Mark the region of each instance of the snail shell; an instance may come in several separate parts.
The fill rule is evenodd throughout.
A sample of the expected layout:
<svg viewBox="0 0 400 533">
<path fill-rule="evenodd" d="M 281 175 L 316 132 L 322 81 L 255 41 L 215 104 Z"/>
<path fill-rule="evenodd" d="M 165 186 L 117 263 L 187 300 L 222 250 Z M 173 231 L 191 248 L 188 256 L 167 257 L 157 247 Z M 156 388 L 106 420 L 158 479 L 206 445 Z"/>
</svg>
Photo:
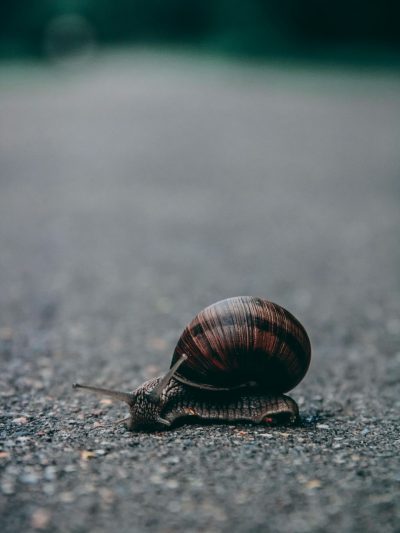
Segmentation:
<svg viewBox="0 0 400 533">
<path fill-rule="evenodd" d="M 231 298 L 217 302 L 201 311 L 184 330 L 176 346 L 171 363 L 171 367 L 185 354 L 189 357 L 179 368 L 173 377 L 179 381 L 198 388 L 219 390 L 233 388 L 255 382 L 264 390 L 271 392 L 286 392 L 292 389 L 302 380 L 308 369 L 311 357 L 311 345 L 305 329 L 293 315 L 281 306 L 260 298 L 244 296 Z"/>
</svg>

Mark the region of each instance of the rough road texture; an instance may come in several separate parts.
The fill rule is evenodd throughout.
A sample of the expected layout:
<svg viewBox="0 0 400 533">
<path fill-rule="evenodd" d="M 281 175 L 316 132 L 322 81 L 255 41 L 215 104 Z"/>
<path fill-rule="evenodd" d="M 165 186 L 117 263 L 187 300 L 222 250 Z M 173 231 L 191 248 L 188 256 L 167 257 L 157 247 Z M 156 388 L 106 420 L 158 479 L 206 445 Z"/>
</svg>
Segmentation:
<svg viewBox="0 0 400 533">
<path fill-rule="evenodd" d="M 226 66 L 170 57 L 107 57 L 75 74 L 58 69 L 12 71 L 2 66 L 0 74 L 0 257 L 1 435 L 0 528 L 3 533 L 32 530 L 85 532 L 198 531 L 216 532 L 281 531 L 285 532 L 400 531 L 399 387 L 400 371 L 400 182 L 400 78 L 390 74 L 291 71 Z M 79 381 L 128 390 L 168 369 L 175 343 L 186 324 L 202 307 L 227 296 L 257 294 L 287 307 L 305 324 L 313 345 L 313 361 L 305 380 L 290 394 L 299 404 L 302 417 L 300 427 L 188 426 L 162 433 L 132 434 L 112 423 L 127 415 L 127 407 L 71 390 L 71 382 Z"/>
</svg>

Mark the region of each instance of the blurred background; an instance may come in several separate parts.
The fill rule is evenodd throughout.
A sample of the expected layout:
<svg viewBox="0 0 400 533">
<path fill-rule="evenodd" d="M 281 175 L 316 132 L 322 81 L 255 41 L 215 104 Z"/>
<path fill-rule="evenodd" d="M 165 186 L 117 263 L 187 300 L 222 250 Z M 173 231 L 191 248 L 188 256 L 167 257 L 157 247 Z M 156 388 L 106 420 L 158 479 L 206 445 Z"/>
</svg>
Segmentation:
<svg viewBox="0 0 400 533">
<path fill-rule="evenodd" d="M 253 57 L 283 56 L 335 57 L 345 60 L 368 60 L 375 56 L 398 59 L 400 44 L 398 21 L 400 10 L 398 3 L 391 0 L 343 0 L 328 4 L 317 0 L 251 0 L 244 2 L 233 0 L 170 0 L 166 1 L 154 0 L 34 0 L 2 0 L 0 8 L 0 57 L 17 57 L 25 55 L 40 57 L 69 54 L 86 51 L 93 46 L 139 44 L 185 46 L 193 49 Z"/>
<path fill-rule="evenodd" d="M 107 357 L 113 338 L 120 368 L 130 368 L 132 351 L 140 357 L 169 357 L 182 327 L 199 309 L 216 300 L 237 294 L 257 294 L 279 302 L 315 325 L 314 342 L 331 342 L 331 336 L 354 338 L 342 319 L 335 331 L 328 327 L 337 315 L 355 317 L 361 307 L 369 320 L 384 315 L 382 305 L 388 306 L 388 329 L 396 334 L 399 324 L 393 316 L 398 284 L 396 226 L 398 220 L 400 123 L 398 3 L 387 0 L 325 3 L 312 0 L 248 1 L 68 0 L 2 1 L 0 5 L 0 210 L 0 302 L 6 339 L 11 324 L 24 323 L 40 348 L 50 353 L 89 354 L 109 372 L 119 372 Z M 160 327 L 155 341 L 149 323 L 155 320 Z"/>
</svg>

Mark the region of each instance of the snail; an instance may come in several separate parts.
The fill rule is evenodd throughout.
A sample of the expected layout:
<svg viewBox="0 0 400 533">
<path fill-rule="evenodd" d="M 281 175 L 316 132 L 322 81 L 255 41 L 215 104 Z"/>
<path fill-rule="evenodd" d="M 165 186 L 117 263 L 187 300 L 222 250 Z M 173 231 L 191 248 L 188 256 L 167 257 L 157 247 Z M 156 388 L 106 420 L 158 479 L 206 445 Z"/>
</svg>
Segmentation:
<svg viewBox="0 0 400 533">
<path fill-rule="evenodd" d="M 77 389 L 84 389 L 126 402 L 130 410 L 130 416 L 122 421 L 132 430 L 155 430 L 168 428 L 179 420 L 194 417 L 200 420 L 233 422 L 240 421 L 262 424 L 292 423 L 298 420 L 299 412 L 296 402 L 284 393 L 294 388 L 303 378 L 310 364 L 311 346 L 306 330 L 289 311 L 278 305 L 261 298 L 245 296 L 226 299 L 213 304 L 199 312 L 182 333 L 173 354 L 170 370 L 163 376 L 148 380 L 131 393 L 122 392 L 79 384 L 72 385 Z"/>
</svg>

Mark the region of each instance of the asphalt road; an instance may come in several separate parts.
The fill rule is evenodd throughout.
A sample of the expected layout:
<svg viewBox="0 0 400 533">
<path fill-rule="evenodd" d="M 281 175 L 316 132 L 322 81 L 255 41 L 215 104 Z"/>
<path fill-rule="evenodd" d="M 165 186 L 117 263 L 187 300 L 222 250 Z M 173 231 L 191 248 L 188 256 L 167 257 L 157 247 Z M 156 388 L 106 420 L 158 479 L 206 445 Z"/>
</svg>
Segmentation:
<svg viewBox="0 0 400 533">
<path fill-rule="evenodd" d="M 26 531 L 85 532 L 199 531 L 216 532 L 400 532 L 399 386 L 400 374 L 400 76 L 387 73 L 232 65 L 169 55 L 126 54 L 103 57 L 77 71 L 55 67 L 0 67 L 0 384 L 1 406 L 0 447 L 0 528 L 3 533 Z M 191 426 L 150 434 L 131 433 L 112 423 L 128 414 L 125 406 L 71 391 L 71 383 L 79 381 L 128 390 L 168 369 L 172 351 L 186 323 L 203 307 L 224 297 L 245 294 L 263 296 L 290 309 L 307 327 L 313 346 L 313 360 L 307 377 L 291 394 L 300 406 L 302 418 L 299 427 Z"/>
</svg>

